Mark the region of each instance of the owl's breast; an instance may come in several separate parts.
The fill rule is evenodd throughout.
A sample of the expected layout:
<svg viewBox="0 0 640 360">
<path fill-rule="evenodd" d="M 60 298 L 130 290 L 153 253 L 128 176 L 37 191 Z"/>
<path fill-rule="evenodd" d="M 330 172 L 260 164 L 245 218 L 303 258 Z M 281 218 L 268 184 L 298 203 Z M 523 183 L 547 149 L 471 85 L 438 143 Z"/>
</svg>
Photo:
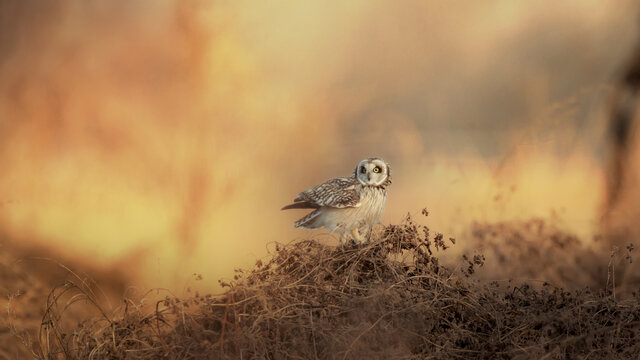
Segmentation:
<svg viewBox="0 0 640 360">
<path fill-rule="evenodd" d="M 369 187 L 363 187 L 359 189 L 360 201 L 360 205 L 356 207 L 341 208 L 325 207 L 321 208 L 317 221 L 318 225 L 326 227 L 330 231 L 337 231 L 342 232 L 361 227 L 375 225 L 380 221 L 386 202 L 386 190 L 381 188 Z"/>
<path fill-rule="evenodd" d="M 363 221 L 368 225 L 372 225 L 379 222 L 384 210 L 386 203 L 387 193 L 384 188 L 376 187 L 364 187 L 364 188 L 361 194 L 361 207 L 365 210 L 362 215 L 363 217 Z"/>
</svg>

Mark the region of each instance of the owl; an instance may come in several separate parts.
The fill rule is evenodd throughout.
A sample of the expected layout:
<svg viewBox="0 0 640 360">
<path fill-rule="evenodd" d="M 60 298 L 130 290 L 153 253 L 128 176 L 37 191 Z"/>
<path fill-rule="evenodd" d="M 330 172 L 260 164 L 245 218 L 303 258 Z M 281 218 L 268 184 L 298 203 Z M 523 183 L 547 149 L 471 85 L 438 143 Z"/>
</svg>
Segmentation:
<svg viewBox="0 0 640 360">
<path fill-rule="evenodd" d="M 386 204 L 387 188 L 391 183 L 390 165 L 380 158 L 369 158 L 359 162 L 352 176 L 331 179 L 319 185 L 298 194 L 293 203 L 282 208 L 282 210 L 291 209 L 314 209 L 313 211 L 294 223 L 295 228 L 315 229 L 323 227 L 330 231 L 339 233 L 341 245 L 345 236 L 351 236 L 356 242 L 364 240 L 358 229 L 366 227 L 370 231 L 373 225 L 378 224 Z"/>
</svg>

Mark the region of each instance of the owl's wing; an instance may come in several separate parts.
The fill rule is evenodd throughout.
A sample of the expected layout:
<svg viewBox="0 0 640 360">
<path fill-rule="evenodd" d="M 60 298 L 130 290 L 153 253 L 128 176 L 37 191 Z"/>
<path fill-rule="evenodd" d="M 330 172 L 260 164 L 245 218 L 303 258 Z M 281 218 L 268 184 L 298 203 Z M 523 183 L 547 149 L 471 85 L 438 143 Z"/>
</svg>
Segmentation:
<svg viewBox="0 0 640 360">
<path fill-rule="evenodd" d="M 294 201 L 294 204 L 301 203 L 311 207 L 318 207 L 325 206 L 338 208 L 355 207 L 360 206 L 360 197 L 356 189 L 357 180 L 353 178 L 336 178 L 300 193 Z"/>
</svg>

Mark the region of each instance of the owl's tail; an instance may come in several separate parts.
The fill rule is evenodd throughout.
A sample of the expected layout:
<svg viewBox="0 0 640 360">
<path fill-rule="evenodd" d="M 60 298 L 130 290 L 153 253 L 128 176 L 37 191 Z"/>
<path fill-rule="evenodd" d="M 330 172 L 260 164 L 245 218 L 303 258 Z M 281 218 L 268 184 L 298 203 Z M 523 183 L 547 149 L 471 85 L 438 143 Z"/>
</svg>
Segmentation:
<svg viewBox="0 0 640 360">
<path fill-rule="evenodd" d="M 308 214 L 294 223 L 294 228 L 298 228 L 315 229 L 321 227 L 322 225 L 318 223 L 319 218 L 317 217 L 321 214 L 318 210 L 314 210 L 314 211 Z"/>
<path fill-rule="evenodd" d="M 281 210 L 294 209 L 312 209 L 310 208 L 316 209 L 320 207 L 316 204 L 310 202 L 302 201 L 298 201 L 300 202 L 295 202 L 289 205 L 283 207 Z"/>
</svg>

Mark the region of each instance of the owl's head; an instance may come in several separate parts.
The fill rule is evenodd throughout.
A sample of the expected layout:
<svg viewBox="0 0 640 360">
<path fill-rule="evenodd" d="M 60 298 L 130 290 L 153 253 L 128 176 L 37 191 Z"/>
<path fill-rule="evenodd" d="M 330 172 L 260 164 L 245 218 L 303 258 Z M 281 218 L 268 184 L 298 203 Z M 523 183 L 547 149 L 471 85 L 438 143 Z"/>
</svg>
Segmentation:
<svg viewBox="0 0 640 360">
<path fill-rule="evenodd" d="M 355 177 L 362 185 L 371 186 L 387 186 L 391 184 L 391 170 L 389 165 L 383 160 L 379 158 L 369 158 L 359 162 L 355 170 Z"/>
</svg>

